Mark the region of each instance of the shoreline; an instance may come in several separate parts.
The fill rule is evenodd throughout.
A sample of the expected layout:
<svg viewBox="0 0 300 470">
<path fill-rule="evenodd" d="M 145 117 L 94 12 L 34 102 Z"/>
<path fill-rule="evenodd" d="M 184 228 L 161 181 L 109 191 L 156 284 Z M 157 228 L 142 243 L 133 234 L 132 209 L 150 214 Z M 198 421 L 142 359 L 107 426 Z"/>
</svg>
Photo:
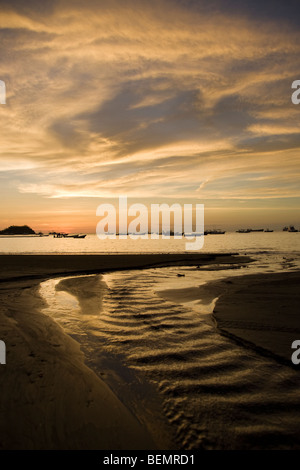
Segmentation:
<svg viewBox="0 0 300 470">
<path fill-rule="evenodd" d="M 150 421 L 145 423 L 145 416 L 137 416 L 138 407 L 132 412 L 97 374 L 85 364 L 85 358 L 79 344 L 70 336 L 51 318 L 41 312 L 43 301 L 38 292 L 39 286 L 43 280 L 60 276 L 94 274 L 112 271 L 178 265 L 191 265 L 219 263 L 247 263 L 251 258 L 228 255 L 177 254 L 165 255 L 54 255 L 0 255 L 1 270 L 0 275 L 0 339 L 5 342 L 7 359 L 0 369 L 1 394 L 0 403 L 0 432 L 1 438 L 0 449 L 69 449 L 138 450 L 173 449 L 172 430 L 156 432 L 154 423 Z M 160 425 L 164 426 L 164 419 L 160 418 Z M 149 418 L 152 413 L 147 410 Z"/>
<path fill-rule="evenodd" d="M 147 254 L 129 254 L 102 254 L 98 255 L 80 254 L 48 254 L 44 255 L 36 254 L 26 254 L 22 255 L 14 254 L 0 254 L 0 282 L 15 281 L 21 281 L 27 279 L 45 279 L 50 277 L 85 274 L 93 274 L 116 271 L 134 269 L 142 269 L 160 267 L 166 267 L 176 265 L 203 265 L 219 263 L 222 264 L 237 264 L 248 263 L 252 261 L 250 257 L 237 254 L 238 253 L 218 254 L 211 253 L 205 254 L 185 253 L 173 254 L 175 253 Z"/>
<path fill-rule="evenodd" d="M 88 449 L 111 450 L 117 449 L 157 449 L 157 445 L 146 428 L 117 397 L 100 377 L 84 363 L 84 356 L 79 344 L 68 335 L 63 330 L 54 320 L 40 311 L 43 303 L 38 293 L 39 283 L 12 283 L 7 287 L 0 289 L 0 299 L 1 303 L 0 320 L 1 339 L 5 341 L 7 350 L 7 364 L 0 367 L 1 394 L 0 405 L 0 449 L 13 450 L 32 450 L 57 449 L 65 450 Z"/>
<path fill-rule="evenodd" d="M 119 263 L 126 261 L 121 269 L 125 270 L 180 265 L 239 264 L 251 261 L 249 257 L 228 255 L 174 255 L 170 257 L 158 255 L 148 255 L 142 260 L 138 260 L 139 255 L 105 255 L 85 260 L 86 255 L 58 255 L 52 260 L 53 254 L 46 256 L 52 262 L 45 265 L 45 256 L 36 255 L 29 255 L 30 262 L 26 264 L 27 256 L 19 255 L 5 280 L 3 270 L 0 275 L 0 324 L 1 340 L 5 341 L 7 348 L 7 365 L 0 367 L 1 387 L 0 412 L 2 416 L 0 427 L 2 439 L 0 449 L 101 449 L 105 450 L 156 449 L 175 449 L 171 433 L 163 436 L 163 444 L 155 442 L 155 423 L 148 426 L 144 419 L 124 405 L 104 381 L 84 363 L 84 355 L 79 346 L 52 318 L 41 312 L 42 300 L 38 293 L 39 283 L 48 278 L 100 273 L 120 270 Z M 193 288 L 188 294 L 194 296 L 201 295 L 207 298 L 219 297 L 212 316 L 220 333 L 240 342 L 247 348 L 253 348 L 259 353 L 268 353 L 292 365 L 291 360 L 290 338 L 297 339 L 297 328 L 300 336 L 300 323 L 295 313 L 289 316 L 290 325 L 283 325 L 272 317 L 257 318 L 261 313 L 252 314 L 256 303 L 261 304 L 261 296 L 250 302 L 252 294 L 264 296 L 268 285 L 269 313 L 277 306 L 280 288 L 290 293 L 284 297 L 287 304 L 289 300 L 299 302 L 299 295 L 294 298 L 300 279 L 300 271 L 269 274 L 253 274 L 227 278 L 221 281 L 212 281 L 202 286 Z M 288 358 L 278 352 L 279 342 L 288 335 Z M 60 272 L 67 256 L 71 262 L 66 272 Z M 16 277 L 17 266 L 22 266 L 22 276 Z M 8 263 L 14 255 L 0 255 Z M 297 308 L 290 305 L 287 309 L 297 313 Z M 274 351 L 274 341 L 277 345 Z"/>
<path fill-rule="evenodd" d="M 246 348 L 254 350 L 260 354 L 268 355 L 285 364 L 294 367 L 291 358 L 293 351 L 291 345 L 294 340 L 300 339 L 300 318 L 298 314 L 300 310 L 300 296 L 299 292 L 300 276 L 300 270 L 290 271 L 246 274 L 235 276 L 228 276 L 223 279 L 209 281 L 204 284 L 176 289 L 165 289 L 158 292 L 160 296 L 175 303 L 183 303 L 199 301 L 202 308 L 209 306 L 210 310 L 209 314 L 219 333 L 242 345 Z"/>
<path fill-rule="evenodd" d="M 269 355 L 283 363 L 293 367 L 291 359 L 293 351 L 291 347 L 292 342 L 300 337 L 300 320 L 299 316 L 300 304 L 299 284 L 300 280 L 300 270 L 287 272 L 260 274 L 251 274 L 239 277 L 229 277 L 222 281 L 212 282 L 209 288 L 219 293 L 212 315 L 218 329 L 221 333 L 249 348 L 253 349 L 260 354 Z"/>
</svg>

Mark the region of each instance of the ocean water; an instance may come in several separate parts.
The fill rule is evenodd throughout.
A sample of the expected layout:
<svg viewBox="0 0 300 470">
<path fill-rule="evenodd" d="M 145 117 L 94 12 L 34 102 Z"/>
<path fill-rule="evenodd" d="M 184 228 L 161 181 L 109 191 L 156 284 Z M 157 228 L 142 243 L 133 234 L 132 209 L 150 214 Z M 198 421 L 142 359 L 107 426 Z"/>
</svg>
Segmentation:
<svg viewBox="0 0 300 470">
<path fill-rule="evenodd" d="M 182 252 L 186 251 L 187 238 L 175 239 L 172 236 L 170 239 L 146 240 L 133 240 L 129 238 L 124 240 L 116 239 L 101 240 L 95 235 L 90 234 L 83 239 L 45 237 L 8 237 L 0 236 L 0 253 L 22 253 L 26 254 L 31 253 L 138 253 L 152 253 Z M 241 234 L 234 232 L 227 232 L 223 235 L 208 235 L 204 237 L 204 246 L 197 252 L 202 253 L 213 252 L 217 253 L 224 252 L 232 252 L 255 253 L 258 251 L 264 251 L 285 253 L 296 252 L 300 250 L 300 233 L 276 232 L 267 233 L 263 232 L 254 232 L 247 234 Z"/>
<path fill-rule="evenodd" d="M 147 425 L 152 420 L 160 422 L 161 418 L 152 408 L 153 399 L 161 404 L 163 419 L 170 428 L 175 449 L 300 449 L 300 380 L 299 371 L 282 364 L 273 358 L 262 355 L 254 349 L 239 344 L 219 334 L 211 315 L 216 299 L 214 297 L 190 301 L 180 297 L 175 300 L 166 295 L 166 290 L 197 286 L 213 280 L 246 274 L 298 270 L 300 265 L 300 255 L 296 241 L 300 239 L 298 234 L 255 233 L 207 236 L 207 251 L 234 251 L 251 253 L 256 261 L 234 270 L 232 266 L 174 267 L 116 272 L 99 275 L 68 277 L 41 282 L 40 293 L 47 303 L 43 312 L 59 323 L 66 332 L 79 342 L 85 355 L 87 364 L 104 380 L 125 404 Z"/>
</svg>

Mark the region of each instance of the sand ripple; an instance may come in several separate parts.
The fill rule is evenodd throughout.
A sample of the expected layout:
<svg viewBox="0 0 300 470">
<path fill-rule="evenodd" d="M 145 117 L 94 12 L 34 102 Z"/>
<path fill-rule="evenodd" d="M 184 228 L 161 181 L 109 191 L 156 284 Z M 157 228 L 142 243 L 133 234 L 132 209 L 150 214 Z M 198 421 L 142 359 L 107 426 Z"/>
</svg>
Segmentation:
<svg viewBox="0 0 300 470">
<path fill-rule="evenodd" d="M 177 449 L 283 449 L 300 448 L 300 417 L 299 374 L 291 368 L 279 363 L 275 359 L 261 356 L 257 352 L 239 345 L 219 334 L 209 315 L 201 314 L 201 310 L 189 304 L 181 304 L 159 297 L 156 291 L 162 279 L 168 276 L 176 276 L 175 268 L 144 271 L 112 273 L 104 276 L 107 285 L 101 294 L 101 311 L 83 315 L 80 310 L 80 297 L 77 306 L 70 307 L 65 298 L 63 305 L 58 295 L 63 293 L 54 290 L 54 280 L 43 283 L 42 292 L 48 300 L 49 306 L 47 313 L 53 315 L 80 344 L 87 357 L 89 366 L 102 373 L 106 363 L 112 369 L 116 363 L 123 365 L 123 380 L 126 370 L 134 371 L 126 385 L 134 387 L 134 382 L 143 381 L 144 390 L 151 387 L 161 400 L 164 415 L 171 427 Z M 59 289 L 69 293 L 68 286 L 61 283 Z M 95 276 L 92 276 L 93 292 L 97 294 L 95 287 Z M 87 286 L 87 277 L 82 277 L 83 285 Z M 80 277 L 75 281 L 80 284 Z"/>
</svg>

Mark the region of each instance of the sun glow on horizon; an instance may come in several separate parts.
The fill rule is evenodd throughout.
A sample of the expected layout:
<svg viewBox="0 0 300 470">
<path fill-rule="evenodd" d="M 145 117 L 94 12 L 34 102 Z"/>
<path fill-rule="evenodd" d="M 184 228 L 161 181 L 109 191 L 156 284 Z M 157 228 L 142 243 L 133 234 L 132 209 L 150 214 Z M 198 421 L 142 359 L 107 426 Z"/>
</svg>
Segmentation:
<svg viewBox="0 0 300 470">
<path fill-rule="evenodd" d="M 6 202 L 1 208 L 1 227 L 24 221 L 37 227 L 47 224 L 60 230 L 62 216 L 70 229 L 92 230 L 95 225 L 95 212 L 100 199 L 110 200 L 124 194 L 139 201 L 191 201 L 205 204 L 208 221 L 238 225 L 243 222 L 245 210 L 253 223 L 262 211 L 270 224 L 299 224 L 300 174 L 299 108 L 291 102 L 291 83 L 300 76 L 300 24 L 287 6 L 284 14 L 253 1 L 233 8 L 234 0 L 226 2 L 227 8 L 218 0 L 213 10 L 205 1 L 184 3 L 179 0 L 131 0 L 110 2 L 90 0 L 83 3 L 60 0 L 37 7 L 33 0 L 26 2 L 2 2 L 0 7 L 1 21 L 1 51 L 0 78 L 6 83 L 6 104 L 0 106 L 0 163 L 1 193 Z"/>
</svg>

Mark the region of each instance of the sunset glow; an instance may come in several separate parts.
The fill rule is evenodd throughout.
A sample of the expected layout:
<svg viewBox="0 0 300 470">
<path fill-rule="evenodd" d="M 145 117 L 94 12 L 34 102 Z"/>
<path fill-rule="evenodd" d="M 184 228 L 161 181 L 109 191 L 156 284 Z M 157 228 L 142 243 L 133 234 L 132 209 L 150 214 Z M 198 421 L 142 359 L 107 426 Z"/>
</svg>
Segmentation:
<svg viewBox="0 0 300 470">
<path fill-rule="evenodd" d="M 293 11 L 294 1 L 283 10 L 273 8 L 274 2 L 265 1 L 263 8 L 258 2 L 154 0 L 73 1 L 55 0 L 46 2 L 14 0 L 0 3 L 1 41 L 0 79 L 6 83 L 6 104 L 0 106 L 1 151 L 0 156 L 1 228 L 14 224 L 29 223 L 35 230 L 96 231 L 96 209 L 103 201 L 111 202 L 120 195 L 127 195 L 132 201 L 147 204 L 159 202 L 201 203 L 205 205 L 205 223 L 225 226 L 260 225 L 261 221 L 278 228 L 288 224 L 299 224 L 300 172 L 300 107 L 291 102 L 291 83 L 300 77 L 300 36 L 299 21 Z M 257 4 L 253 15 L 252 4 Z"/>
</svg>

